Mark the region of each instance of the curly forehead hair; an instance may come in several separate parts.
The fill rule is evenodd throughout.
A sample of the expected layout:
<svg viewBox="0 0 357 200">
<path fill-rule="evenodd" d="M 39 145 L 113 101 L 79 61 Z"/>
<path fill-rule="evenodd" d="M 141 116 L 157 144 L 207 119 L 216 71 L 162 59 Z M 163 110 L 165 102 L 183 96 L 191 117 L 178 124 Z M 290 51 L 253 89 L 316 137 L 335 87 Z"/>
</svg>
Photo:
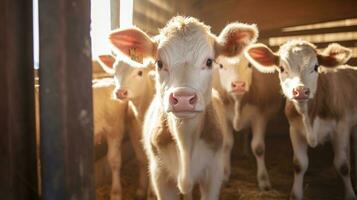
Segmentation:
<svg viewBox="0 0 357 200">
<path fill-rule="evenodd" d="M 285 43 L 280 47 L 279 52 L 284 52 L 282 51 L 291 52 L 299 51 L 304 49 L 307 50 L 309 49 L 315 52 L 316 52 L 316 46 L 313 44 L 309 42 L 301 40 L 295 39 L 297 40 L 291 40 Z"/>
<path fill-rule="evenodd" d="M 208 26 L 201 22 L 195 18 L 191 17 L 178 16 L 174 17 L 168 22 L 164 28 L 160 29 L 160 36 L 167 38 L 169 38 L 175 36 L 179 36 L 183 37 L 197 32 L 210 33 L 210 26 Z"/>
</svg>

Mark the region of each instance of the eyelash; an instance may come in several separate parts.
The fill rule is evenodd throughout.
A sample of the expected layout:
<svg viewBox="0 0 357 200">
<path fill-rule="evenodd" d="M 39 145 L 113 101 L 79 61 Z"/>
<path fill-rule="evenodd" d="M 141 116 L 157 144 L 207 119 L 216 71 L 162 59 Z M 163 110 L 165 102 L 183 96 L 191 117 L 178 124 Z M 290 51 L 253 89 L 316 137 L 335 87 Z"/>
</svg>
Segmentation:
<svg viewBox="0 0 357 200">
<path fill-rule="evenodd" d="M 283 67 L 281 66 L 280 65 L 279 69 L 282 74 L 284 71 L 285 71 Z"/>
<path fill-rule="evenodd" d="M 160 71 L 163 67 L 163 64 L 161 60 L 157 60 L 156 63 L 157 66 Z"/>
<path fill-rule="evenodd" d="M 208 60 L 207 58 L 206 65 L 210 70 L 212 68 L 214 60 L 209 58 Z"/>
<path fill-rule="evenodd" d="M 318 72 L 319 65 L 317 63 L 314 67 L 314 71 L 317 72 Z"/>
</svg>

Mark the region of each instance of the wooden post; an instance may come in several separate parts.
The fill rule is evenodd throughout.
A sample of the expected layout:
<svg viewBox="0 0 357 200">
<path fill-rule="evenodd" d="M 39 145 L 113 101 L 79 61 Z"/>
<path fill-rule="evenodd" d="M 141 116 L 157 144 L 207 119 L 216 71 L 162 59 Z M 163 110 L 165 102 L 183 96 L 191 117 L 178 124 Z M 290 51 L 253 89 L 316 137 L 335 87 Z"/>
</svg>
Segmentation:
<svg viewBox="0 0 357 200">
<path fill-rule="evenodd" d="M 10 200 L 27 199 L 38 199 L 37 186 L 37 176 L 35 132 L 34 86 L 33 53 L 32 30 L 32 0 L 0 0 L 0 22 L 1 26 L 0 37 L 0 58 L 1 62 L 0 69 L 0 84 L 1 88 L 0 97 L 0 199 Z"/>
<path fill-rule="evenodd" d="M 43 199 L 60 200 L 68 199 L 75 200 L 94 200 L 94 186 L 93 147 L 92 91 L 91 84 L 92 70 L 91 66 L 90 27 L 90 0 L 51 0 L 51 1 L 39 1 L 40 41 L 40 100 L 41 138 L 42 186 Z"/>
<path fill-rule="evenodd" d="M 110 0 L 111 14 L 111 28 L 112 30 L 118 28 L 119 28 L 120 22 L 120 0 Z"/>
</svg>

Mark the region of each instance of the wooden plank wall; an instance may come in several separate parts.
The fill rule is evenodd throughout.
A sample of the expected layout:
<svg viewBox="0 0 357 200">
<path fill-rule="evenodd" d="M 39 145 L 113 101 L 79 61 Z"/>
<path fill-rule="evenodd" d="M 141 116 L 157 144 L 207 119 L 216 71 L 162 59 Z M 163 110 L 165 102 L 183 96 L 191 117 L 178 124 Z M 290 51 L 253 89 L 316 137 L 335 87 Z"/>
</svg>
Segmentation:
<svg viewBox="0 0 357 200">
<path fill-rule="evenodd" d="M 239 21 L 249 23 L 256 23 L 261 31 L 268 31 L 284 27 L 315 23 L 357 17 L 356 6 L 357 8 L 357 1 L 353 0 L 313 0 L 315 1 L 307 0 L 292 1 L 280 0 L 272 0 L 268 1 L 256 0 L 223 0 L 219 1 L 215 0 L 194 0 L 189 2 L 190 13 L 197 14 L 200 19 L 212 26 L 214 32 L 218 34 L 228 22 L 235 21 Z"/>
<path fill-rule="evenodd" d="M 281 29 L 277 29 L 269 31 L 262 32 L 259 41 L 271 46 L 274 51 L 277 51 L 280 45 L 285 41 L 289 39 L 304 38 L 311 38 L 307 41 L 313 42 L 316 45 L 318 49 L 322 49 L 326 47 L 333 42 L 336 42 L 346 47 L 353 49 L 357 49 L 357 36 L 353 39 L 347 40 L 338 40 L 334 41 L 333 36 L 335 34 L 346 34 L 350 32 L 354 32 L 357 33 L 357 25 L 350 26 L 343 26 L 324 28 L 311 29 L 292 31 L 284 31 Z M 354 54 L 352 58 L 348 62 L 347 64 L 357 66 L 357 56 Z M 329 38 L 332 41 L 327 41 L 323 35 L 330 34 Z M 275 38 L 280 38 L 281 42 L 275 41 L 273 42 L 270 40 Z M 313 37 L 319 37 L 320 39 L 316 41 L 312 40 Z"/>
<path fill-rule="evenodd" d="M 0 69 L 0 83 L 1 87 L 0 100 L 0 169 L 0 195 L 1 199 L 11 200 L 26 199 L 39 199 L 37 183 L 36 148 L 35 137 L 34 85 L 33 59 L 32 24 L 32 0 L 2 0 L 0 3 L 0 22 L 1 26 L 0 37 L 0 58 L 1 62 Z"/>
<path fill-rule="evenodd" d="M 90 31 L 90 1 L 84 0 L 71 0 L 67 1 L 57 0 L 50 1 L 39 1 L 40 33 L 40 69 L 39 73 L 40 79 L 40 115 L 42 178 L 42 198 L 58 200 L 68 199 L 89 200 L 94 199 L 94 183 L 93 176 L 94 172 L 93 155 L 92 97 L 91 78 L 92 80 Z"/>
</svg>

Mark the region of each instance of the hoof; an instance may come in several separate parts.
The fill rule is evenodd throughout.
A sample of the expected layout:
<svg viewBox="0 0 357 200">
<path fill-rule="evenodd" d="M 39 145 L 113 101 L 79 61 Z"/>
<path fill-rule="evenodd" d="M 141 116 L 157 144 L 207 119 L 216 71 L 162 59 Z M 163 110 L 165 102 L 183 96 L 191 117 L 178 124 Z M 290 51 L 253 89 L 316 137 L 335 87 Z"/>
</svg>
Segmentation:
<svg viewBox="0 0 357 200">
<path fill-rule="evenodd" d="M 136 191 L 136 193 L 134 199 L 137 200 L 146 200 L 146 194 L 143 190 L 139 189 Z"/>
<path fill-rule="evenodd" d="M 261 191 L 268 191 L 272 189 L 272 187 L 269 179 L 268 176 L 262 176 L 261 175 L 260 180 L 258 180 L 259 188 Z"/>
<path fill-rule="evenodd" d="M 303 198 L 302 197 L 298 197 L 295 193 L 291 193 L 290 196 L 289 200 L 302 200 Z"/>
<path fill-rule="evenodd" d="M 122 198 L 120 197 L 122 196 L 116 193 L 113 193 L 112 191 L 110 198 L 110 200 L 121 200 Z"/>
</svg>

